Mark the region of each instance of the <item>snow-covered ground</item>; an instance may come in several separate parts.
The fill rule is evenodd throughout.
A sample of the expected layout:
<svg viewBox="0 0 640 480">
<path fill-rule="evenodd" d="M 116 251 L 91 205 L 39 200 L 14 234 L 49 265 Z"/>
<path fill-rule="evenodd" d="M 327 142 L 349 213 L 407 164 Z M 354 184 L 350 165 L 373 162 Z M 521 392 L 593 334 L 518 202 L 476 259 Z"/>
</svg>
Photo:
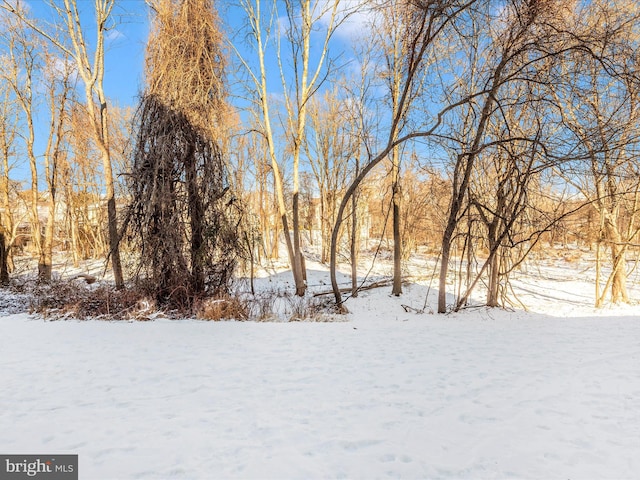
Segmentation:
<svg viewBox="0 0 640 480">
<path fill-rule="evenodd" d="M 475 309 L 445 316 L 405 312 L 404 304 L 418 310 L 425 304 L 426 284 L 407 285 L 403 297 L 389 297 L 389 288 L 369 290 L 348 301 L 349 321 L 280 323 L 177 321 L 161 319 L 151 322 L 47 321 L 16 312 L 0 317 L 0 443 L 1 453 L 78 453 L 81 479 L 180 478 L 188 479 L 431 478 L 472 479 L 640 479 L 640 306 L 594 310 L 588 275 L 562 263 L 517 278 L 513 284 L 531 312 Z M 327 289 L 328 278 L 322 266 L 309 262 L 310 282 L 316 290 Z M 286 288 L 287 274 L 260 279 L 260 288 Z M 638 281 L 631 279 L 632 294 L 638 299 Z M 437 293 L 432 288 L 427 303 L 433 304 Z"/>
</svg>

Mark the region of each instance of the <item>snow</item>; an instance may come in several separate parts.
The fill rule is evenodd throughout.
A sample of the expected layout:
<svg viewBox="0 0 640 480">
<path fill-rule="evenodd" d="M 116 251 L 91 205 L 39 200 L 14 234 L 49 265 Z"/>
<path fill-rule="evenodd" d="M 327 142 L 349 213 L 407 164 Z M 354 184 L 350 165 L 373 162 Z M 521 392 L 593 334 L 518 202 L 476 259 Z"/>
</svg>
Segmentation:
<svg viewBox="0 0 640 480">
<path fill-rule="evenodd" d="M 389 297 L 389 288 L 368 290 L 346 304 L 351 312 L 346 322 L 217 322 L 156 320 L 151 322 L 49 321 L 16 312 L 0 317 L 0 450 L 4 453 L 78 453 L 81 479 L 194 479 L 431 478 L 454 479 L 634 479 L 640 477 L 640 312 L 637 305 L 594 310 L 587 275 L 570 275 L 564 266 L 551 265 L 539 276 L 523 275 L 513 281 L 533 311 L 476 308 L 445 316 L 405 312 L 402 306 L 423 307 L 427 286 L 419 282 L 406 286 L 403 297 Z M 326 270 L 310 261 L 310 281 L 317 290 L 327 289 Z M 289 276 L 261 278 L 260 288 L 285 288 Z M 428 301 L 432 305 L 437 293 L 432 289 Z"/>
</svg>

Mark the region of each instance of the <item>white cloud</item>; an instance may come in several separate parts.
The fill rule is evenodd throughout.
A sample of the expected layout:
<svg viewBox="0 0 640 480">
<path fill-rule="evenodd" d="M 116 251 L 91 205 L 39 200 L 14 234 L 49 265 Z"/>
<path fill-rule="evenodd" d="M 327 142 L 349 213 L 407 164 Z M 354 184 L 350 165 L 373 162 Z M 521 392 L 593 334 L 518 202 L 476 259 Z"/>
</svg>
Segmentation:
<svg viewBox="0 0 640 480">
<path fill-rule="evenodd" d="M 284 15 L 278 17 L 276 26 L 279 38 L 280 37 L 284 37 L 286 34 L 289 28 L 289 21 L 288 16 Z"/>
<path fill-rule="evenodd" d="M 12 7 L 18 10 L 20 10 L 27 14 L 31 12 L 32 8 L 30 2 L 29 2 L 25 0 L 6 0 L 6 4 L 7 3 Z"/>
<path fill-rule="evenodd" d="M 335 36 L 347 41 L 354 41 L 363 36 L 367 36 L 373 27 L 375 16 L 375 7 L 372 7 L 370 1 L 360 0 L 318 0 L 312 4 L 312 21 L 325 32 L 330 26 L 333 12 L 335 6 L 335 15 L 333 23 L 333 28 L 335 28 Z M 277 21 L 278 30 L 281 36 L 285 34 L 291 26 L 287 15 L 281 15 Z M 293 20 L 298 26 L 301 22 L 301 17 L 298 10 L 293 17 Z"/>
<path fill-rule="evenodd" d="M 362 0 L 338 0 L 335 19 L 334 21 L 337 26 L 335 35 L 345 40 L 353 41 L 363 36 L 367 36 L 375 24 L 376 13 L 375 8 L 371 6 L 371 2 L 367 2 Z M 322 14 L 319 21 L 324 28 L 328 28 L 330 23 L 335 0 L 320 0 L 317 5 L 316 12 Z"/>
<path fill-rule="evenodd" d="M 106 32 L 105 37 L 106 41 L 111 42 L 112 42 L 125 38 L 124 34 L 118 30 L 114 28 L 112 28 Z"/>
<path fill-rule="evenodd" d="M 268 92 L 267 96 L 269 104 L 278 105 L 284 105 L 286 102 L 286 98 L 284 94 L 280 92 L 275 92 L 271 91 L 273 92 Z"/>
<path fill-rule="evenodd" d="M 71 59 L 66 59 L 59 57 L 51 57 L 48 64 L 48 70 L 47 74 L 54 78 L 59 79 L 69 76 L 70 81 L 73 83 L 77 81 L 78 75 L 77 64 Z"/>
</svg>

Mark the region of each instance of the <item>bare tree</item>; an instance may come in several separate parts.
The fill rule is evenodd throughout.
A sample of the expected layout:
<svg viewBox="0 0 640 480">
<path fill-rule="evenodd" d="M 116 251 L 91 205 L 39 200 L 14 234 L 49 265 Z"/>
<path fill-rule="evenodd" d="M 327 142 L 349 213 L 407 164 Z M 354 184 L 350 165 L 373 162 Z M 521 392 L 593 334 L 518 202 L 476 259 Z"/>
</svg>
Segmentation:
<svg viewBox="0 0 640 480">
<path fill-rule="evenodd" d="M 256 251 L 257 259 L 261 258 L 261 250 L 267 260 L 273 260 L 279 258 L 279 224 L 277 200 L 275 193 L 275 180 L 272 174 L 271 165 L 266 144 L 264 137 L 257 135 L 243 135 L 237 146 L 243 150 L 242 154 L 246 157 L 244 170 L 251 173 L 256 190 L 252 192 L 247 192 L 245 200 L 251 207 L 252 211 L 256 214 L 259 226 L 258 238 L 260 246 Z"/>
<path fill-rule="evenodd" d="M 7 64 L 1 74 L 12 90 L 12 94 L 20 110 L 24 133 L 18 135 L 23 139 L 29 165 L 30 177 L 29 204 L 28 209 L 31 226 L 31 238 L 35 252 L 38 257 L 42 257 L 42 246 L 41 229 L 38 208 L 39 197 L 38 192 L 38 164 L 35 149 L 36 136 L 35 131 L 35 122 L 36 96 L 34 91 L 38 73 L 42 63 L 41 53 L 37 40 L 21 22 L 11 18 L 5 18 L 5 28 L 3 34 L 8 53 Z M 9 189 L 7 177 L 6 194 L 8 195 Z"/>
<path fill-rule="evenodd" d="M 13 267 L 12 256 L 12 248 L 16 232 L 16 225 L 11 199 L 11 172 L 16 155 L 15 146 L 18 130 L 18 107 L 11 93 L 12 89 L 6 79 L 0 77 L 0 132 L 0 205 L 2 212 L 0 219 L 0 232 L 2 239 L 0 247 L 2 255 L 0 259 L 0 283 L 8 283 L 9 274 Z M 9 66 L 2 65 L 3 70 Z"/>
<path fill-rule="evenodd" d="M 251 92 L 260 111 L 261 131 L 266 140 L 276 185 L 279 211 L 297 293 L 300 297 L 306 292 L 306 276 L 304 258 L 301 250 L 300 227 L 300 163 L 306 137 L 307 115 L 311 100 L 327 76 L 329 43 L 338 26 L 349 14 L 349 10 L 339 9 L 340 0 L 302 0 L 298 2 L 287 1 L 283 4 L 288 25 L 282 27 L 278 13 L 278 2 L 274 1 L 268 5 L 261 1 L 241 0 L 241 5 L 247 16 L 250 34 L 255 44 L 258 66 L 253 68 L 247 60 L 240 57 L 253 85 Z M 293 233 L 290 229 L 282 174 L 284 163 L 277 158 L 271 108 L 269 102 L 268 78 L 265 60 L 270 48 L 274 48 L 276 59 L 279 64 L 286 112 L 285 123 L 292 163 L 293 186 L 291 199 L 292 207 L 291 221 Z M 321 46 L 315 62 L 311 54 L 311 35 L 323 23 Z M 283 42 L 289 47 L 291 52 L 290 59 L 293 66 L 293 80 L 284 70 Z M 269 10 L 266 16 L 262 14 L 264 4 Z"/>
<path fill-rule="evenodd" d="M 42 247 L 38 264 L 38 280 L 47 282 L 51 281 L 53 245 L 57 203 L 57 193 L 59 185 L 58 174 L 62 156 L 66 154 L 64 147 L 65 127 L 68 123 L 68 104 L 72 94 L 73 82 L 72 78 L 75 70 L 67 58 L 60 59 L 50 56 L 46 57 L 45 76 L 47 88 L 47 96 L 50 119 L 48 136 L 44 156 L 45 181 L 47 185 L 48 205 L 47 221 L 45 226 Z"/>
<path fill-rule="evenodd" d="M 498 145 L 517 145 L 519 141 L 529 146 L 539 145 L 539 139 L 537 133 L 518 135 L 517 130 L 511 131 L 504 109 L 510 104 L 513 86 L 526 83 L 541 84 L 546 80 L 540 77 L 542 72 L 548 71 L 550 62 L 564 52 L 582 45 L 581 40 L 562 33 L 570 28 L 563 23 L 567 5 L 557 2 L 540 2 L 536 0 L 510 0 L 496 17 L 491 11 L 482 14 L 478 28 L 488 36 L 485 43 L 476 37 L 471 37 L 470 73 L 475 80 L 472 95 L 476 96 L 476 101 L 467 104 L 468 113 L 464 115 L 463 130 L 464 138 L 453 151 L 454 159 L 452 169 L 452 196 L 442 240 L 438 304 L 438 313 L 447 312 L 447 279 L 456 230 L 470 208 L 469 188 L 480 159 L 490 149 Z M 495 258 L 498 247 L 509 234 L 518 215 L 513 216 L 521 207 L 526 191 L 519 187 L 506 189 L 514 202 L 505 197 L 501 200 L 510 210 L 510 220 L 502 224 L 502 232 L 495 237 L 498 215 L 486 222 L 494 247 L 487 262 L 481 270 L 489 268 L 493 262 L 493 274 L 497 276 L 498 268 Z M 530 178 L 534 163 L 529 163 L 525 169 L 509 167 L 510 175 L 504 176 L 500 183 L 502 187 L 515 186 Z M 497 138 L 491 135 L 491 128 L 494 117 L 507 125 L 506 137 Z M 460 308 L 468 297 L 469 289 L 456 303 L 455 308 Z M 488 45 L 485 55 L 479 55 L 481 45 Z M 511 159 L 517 149 L 506 156 Z M 531 103 L 532 97 L 527 95 L 526 101 Z M 463 78 L 461 86 L 468 83 Z M 530 160 L 535 159 L 535 150 Z M 488 300 L 495 303 L 493 296 Z M 468 288 L 474 288 L 474 281 Z M 479 213 L 487 213 L 480 208 Z"/>
<path fill-rule="evenodd" d="M 69 107 L 69 120 L 70 130 L 66 139 L 66 154 L 59 158 L 58 174 L 65 207 L 65 225 L 75 267 L 83 259 L 103 257 L 108 251 L 108 244 L 102 227 L 106 222 L 102 206 L 101 195 L 103 190 L 99 172 L 100 154 L 94 147 L 92 140 L 92 132 L 86 128 L 90 123 L 87 117 L 87 110 L 77 103 L 72 103 Z"/>
<path fill-rule="evenodd" d="M 108 222 L 110 256 L 116 287 L 121 288 L 124 284 L 119 248 L 119 236 L 113 172 L 111 160 L 108 119 L 108 103 L 103 87 L 105 68 L 105 36 L 108 29 L 112 26 L 109 22 L 116 0 L 94 0 L 95 27 L 95 42 L 91 50 L 78 7 L 77 0 L 62 0 L 61 5 L 53 0 L 49 3 L 60 21 L 66 34 L 66 38 L 58 35 L 55 27 L 47 28 L 40 26 L 28 17 L 25 10 L 7 0 L 2 0 L 0 7 L 19 18 L 26 25 L 42 36 L 75 61 L 78 74 L 84 83 L 85 95 L 85 105 L 93 132 L 93 140 L 101 154 L 103 171 L 105 182 Z"/>
<path fill-rule="evenodd" d="M 343 87 L 347 94 L 346 98 L 348 131 L 353 157 L 350 168 L 352 177 L 356 178 L 360 173 L 364 158 L 370 158 L 376 142 L 379 130 L 377 103 L 371 92 L 377 87 L 375 75 L 372 76 L 374 48 L 375 42 L 363 39 L 358 57 L 359 63 L 358 82 L 345 79 Z M 363 218 L 363 210 L 368 211 L 367 195 L 363 195 L 363 186 L 357 186 L 351 196 L 350 209 L 348 224 L 350 230 L 349 255 L 351 266 L 351 297 L 357 297 L 360 286 L 358 279 L 358 263 L 362 226 L 366 226 L 367 219 Z M 359 205 L 362 198 L 364 205 Z"/>
<path fill-rule="evenodd" d="M 638 226 L 640 181 L 640 143 L 637 133 L 640 123 L 640 80 L 635 65 L 639 40 L 637 27 L 640 15 L 628 2 L 613 2 L 601 0 L 584 13 L 581 20 L 594 39 L 594 49 L 588 53 L 577 51 L 562 65 L 563 80 L 554 97 L 560 106 L 568 140 L 575 143 L 578 160 L 567 164 L 559 171 L 567 181 L 580 191 L 586 200 L 595 210 L 599 219 L 596 250 L 595 306 L 602 307 L 608 294 L 613 302 L 628 302 L 626 253 L 636 240 L 640 231 Z M 610 273 L 602 286 L 602 244 L 610 249 Z"/>
<path fill-rule="evenodd" d="M 348 124 L 347 103 L 344 98 L 340 98 L 339 94 L 335 89 L 324 93 L 322 98 L 313 98 L 309 114 L 310 120 L 310 131 L 309 138 L 305 145 L 312 170 L 319 189 L 321 245 L 321 263 L 327 263 L 329 258 L 331 230 L 334 223 L 337 203 L 344 189 L 347 176 L 348 162 L 353 153 L 352 140 L 348 134 Z"/>
<path fill-rule="evenodd" d="M 383 53 L 384 65 L 381 74 L 384 78 L 388 93 L 390 116 L 392 120 L 398 118 L 400 122 L 396 131 L 401 132 L 407 120 L 408 108 L 400 112 L 403 75 L 407 67 L 406 63 L 410 58 L 406 49 L 411 46 L 405 40 L 407 33 L 407 18 L 415 6 L 402 2 L 393 2 L 386 5 L 381 14 L 381 21 L 375 37 Z M 401 201 L 402 197 L 401 182 L 401 145 L 395 145 L 390 154 L 392 183 L 391 187 L 393 246 L 393 278 L 392 295 L 398 296 L 402 294 L 402 268 Z M 419 89 L 417 77 L 411 95 Z M 427 70 L 429 59 L 425 59 L 423 68 Z"/>
<path fill-rule="evenodd" d="M 417 87 L 432 48 L 443 33 L 455 20 L 480 0 L 455 1 L 429 0 L 418 2 L 407 1 L 402 19 L 404 32 L 400 37 L 404 45 L 402 49 L 406 56 L 406 60 L 402 69 L 397 105 L 390 123 L 387 140 L 376 154 L 371 154 L 368 161 L 348 187 L 338 209 L 337 218 L 332 234 L 332 240 L 330 264 L 332 287 L 337 305 L 342 306 L 342 296 L 336 280 L 337 248 L 338 238 L 344 212 L 352 196 L 360 184 L 374 168 L 391 153 L 395 147 L 414 138 L 431 136 L 437 129 L 446 113 L 456 108 L 457 104 L 447 105 L 436 115 L 432 124 L 428 126 L 415 127 L 411 130 L 401 129 L 412 101 L 415 97 Z M 466 103 L 469 99 L 463 99 L 459 103 Z"/>
</svg>

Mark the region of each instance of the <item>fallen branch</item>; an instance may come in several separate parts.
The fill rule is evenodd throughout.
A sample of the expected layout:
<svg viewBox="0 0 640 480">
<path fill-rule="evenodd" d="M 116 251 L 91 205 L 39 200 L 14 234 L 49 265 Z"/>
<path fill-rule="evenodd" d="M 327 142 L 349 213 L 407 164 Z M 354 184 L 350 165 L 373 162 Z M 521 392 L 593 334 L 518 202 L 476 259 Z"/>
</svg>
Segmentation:
<svg viewBox="0 0 640 480">
<path fill-rule="evenodd" d="M 96 277 L 88 274 L 78 274 L 70 278 L 70 280 L 76 280 L 80 279 L 84 280 L 87 284 L 92 284 L 96 282 Z"/>
<path fill-rule="evenodd" d="M 369 290 L 386 286 L 391 286 L 393 282 L 393 279 L 387 279 L 376 282 L 374 282 L 368 285 L 362 286 L 357 289 L 358 292 L 363 291 Z M 333 290 L 329 291 L 314 293 L 313 297 L 315 297 L 333 294 Z M 345 287 L 340 289 L 340 293 L 347 293 L 352 291 L 352 287 Z"/>
</svg>

